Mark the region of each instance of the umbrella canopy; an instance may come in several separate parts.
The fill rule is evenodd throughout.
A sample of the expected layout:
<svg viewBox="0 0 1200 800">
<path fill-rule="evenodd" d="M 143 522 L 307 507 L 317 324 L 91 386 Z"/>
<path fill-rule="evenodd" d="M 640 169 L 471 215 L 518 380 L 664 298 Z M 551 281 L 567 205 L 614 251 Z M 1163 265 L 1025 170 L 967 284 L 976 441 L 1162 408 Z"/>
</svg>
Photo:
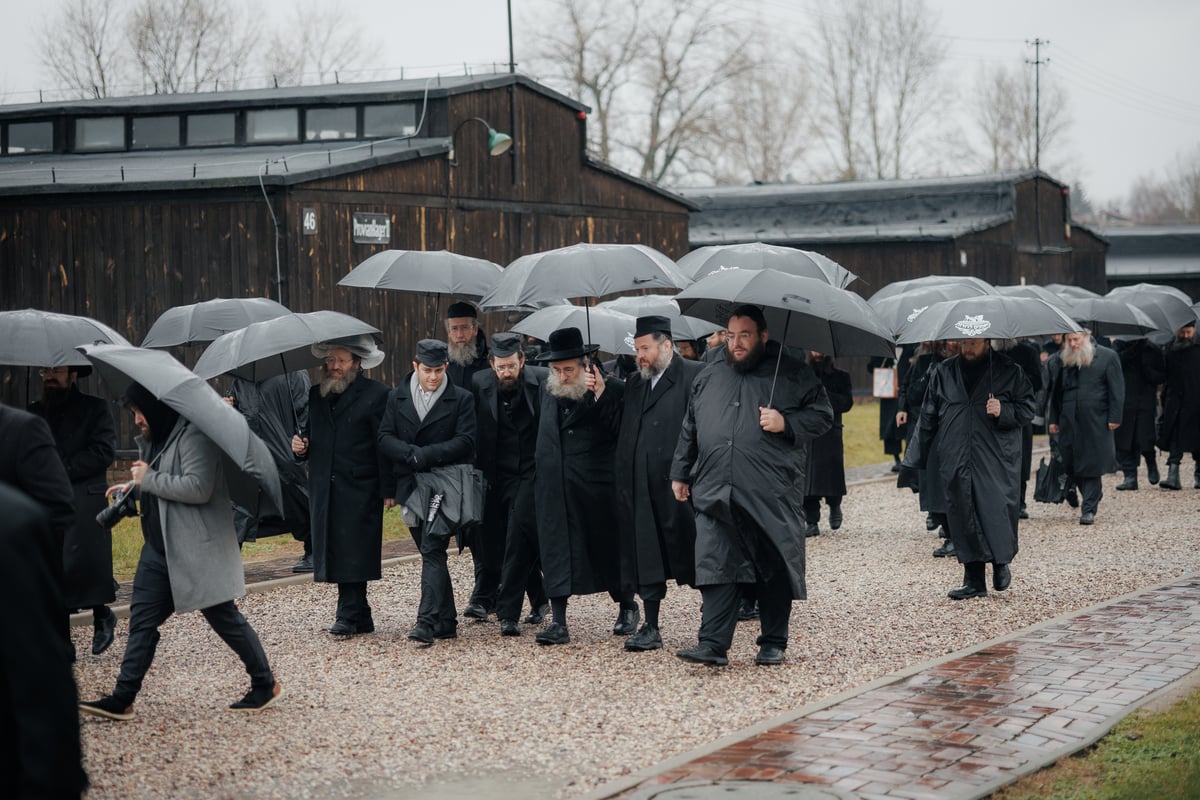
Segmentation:
<svg viewBox="0 0 1200 800">
<path fill-rule="evenodd" d="M 905 293 L 916 289 L 939 285 L 966 283 L 981 289 L 985 293 L 992 295 L 995 291 L 991 284 L 973 276 L 951 275 L 930 275 L 921 277 L 893 282 L 883 287 L 869 298 L 872 303 L 899 294 Z"/>
<path fill-rule="evenodd" d="M 487 260 L 463 255 L 443 250 L 433 251 L 387 250 L 373 255 L 354 268 L 338 282 L 339 286 L 386 289 L 408 292 L 479 299 L 493 290 L 503 271 L 499 265 Z"/>
<path fill-rule="evenodd" d="M 1080 299 L 1057 293 L 1045 287 L 1037 285 L 1012 285 L 1008 286 L 994 286 L 996 293 L 1009 296 L 1024 297 L 1030 297 L 1042 300 L 1069 313 L 1074 300 Z"/>
<path fill-rule="evenodd" d="M 253 324 L 219 337 L 202 353 L 195 366 L 195 373 L 205 380 L 225 374 L 257 382 L 273 376 L 320 365 L 323 361 L 311 353 L 313 344 L 381 334 L 378 329 L 349 315 L 333 311 L 323 310 L 285 316 Z"/>
<path fill-rule="evenodd" d="M 1045 288 L 1058 295 L 1064 296 L 1070 300 L 1095 298 L 1100 296 L 1099 294 L 1090 290 L 1077 286 L 1058 283 L 1045 284 Z"/>
<path fill-rule="evenodd" d="M 651 289 L 678 290 L 690 283 L 666 255 L 643 245 L 582 243 L 549 251 L 522 256 L 505 269 L 495 289 L 481 300 L 481 307 L 486 311 L 498 308 L 528 306 L 553 298 L 596 298 L 624 291 Z"/>
<path fill-rule="evenodd" d="M 839 288 L 844 288 L 857 279 L 856 275 L 822 254 L 790 247 L 755 242 L 746 244 L 705 246 L 692 251 L 678 261 L 679 270 L 694 281 L 719 270 L 733 268 L 756 270 L 768 268 L 789 274 L 817 279 Z"/>
<path fill-rule="evenodd" d="M 130 346 L 129 342 L 113 329 L 91 318 L 31 309 L 0 312 L 0 364 L 31 367 L 88 366 L 90 361 L 76 349 L 80 345 L 100 342 Z"/>
<path fill-rule="evenodd" d="M 676 317 L 670 317 L 672 333 L 672 338 L 678 341 L 697 340 L 707 337 L 716 331 L 723 329 L 723 325 L 715 322 L 691 316 L 680 315 Z"/>
<path fill-rule="evenodd" d="M 281 513 L 282 503 L 278 473 L 274 460 L 263 441 L 252 433 L 244 417 L 225 402 L 212 387 L 166 352 L 128 346 L 128 345 L 83 345 L 79 349 L 94 366 L 111 390 L 122 395 L 132 382 L 137 382 L 199 429 L 214 442 L 227 458 L 225 473 L 232 499 L 244 508 L 260 510 L 260 488 L 276 513 Z M 242 480 L 242 475 L 249 477 L 251 481 Z"/>
<path fill-rule="evenodd" d="M 997 339 L 1017 339 L 1032 336 L 1078 332 L 1082 328 L 1061 310 L 1041 300 L 1033 298 L 987 295 L 935 303 L 913 321 L 902 328 L 897 337 L 900 344 L 937 340 L 978 338 Z"/>
<path fill-rule="evenodd" d="M 907 291 L 878 299 L 872 298 L 869 304 L 876 313 L 881 321 L 894 336 L 903 327 L 914 320 L 932 304 L 943 301 L 986 295 L 985 290 L 971 282 L 956 282 L 944 284 L 935 284 L 915 287 Z"/>
<path fill-rule="evenodd" d="M 252 323 L 276 318 L 291 313 L 286 307 L 271 299 L 258 297 L 254 298 L 219 298 L 194 304 L 172 307 L 163 312 L 151 327 L 142 343 L 142 347 L 165 348 L 196 343 L 208 343 L 222 335 L 244 327 Z"/>
<path fill-rule="evenodd" d="M 1129 293 L 1155 292 L 1175 296 L 1189 306 L 1193 303 L 1192 298 L 1185 292 L 1175 287 L 1163 284 L 1142 283 L 1131 285 L 1115 287 L 1109 291 L 1107 296 L 1112 296 Z"/>
<path fill-rule="evenodd" d="M 1068 312 L 1072 319 L 1091 329 L 1094 334 L 1102 336 L 1129 335 L 1138 336 L 1157 330 L 1157 324 L 1144 312 L 1135 306 L 1114 297 L 1103 297 L 1077 300 L 1072 309 Z"/>
<path fill-rule="evenodd" d="M 651 315 L 660 315 L 670 317 L 680 316 L 680 311 L 673 295 L 651 294 L 636 296 L 624 296 L 597 303 L 595 307 L 599 309 L 609 309 L 637 317 Z"/>
<path fill-rule="evenodd" d="M 857 355 L 879 355 L 890 359 L 895 355 L 891 335 L 865 300 L 853 293 L 818 280 L 786 274 L 772 269 L 750 270 L 734 268 L 711 273 L 675 296 L 681 310 L 687 314 L 723 324 L 738 305 L 747 304 L 762 306 L 770 332 L 786 346 L 815 350 L 834 356 Z"/>
<path fill-rule="evenodd" d="M 1129 287 L 1123 287 L 1109 293 L 1108 297 L 1119 300 L 1134 306 L 1146 313 L 1154 323 L 1155 327 L 1163 336 L 1159 338 L 1163 341 L 1169 341 L 1181 327 L 1197 320 L 1197 315 L 1190 305 L 1171 292 L 1166 292 L 1152 289 Z"/>
<path fill-rule="evenodd" d="M 534 312 L 511 328 L 512 331 L 548 342 L 551 332 L 566 327 L 574 327 L 584 332 L 590 318 L 592 344 L 598 345 L 602 351 L 616 355 L 634 353 L 633 336 L 636 326 L 635 316 L 608 309 L 595 308 L 590 311 L 581 306 L 567 304 L 547 307 Z"/>
</svg>

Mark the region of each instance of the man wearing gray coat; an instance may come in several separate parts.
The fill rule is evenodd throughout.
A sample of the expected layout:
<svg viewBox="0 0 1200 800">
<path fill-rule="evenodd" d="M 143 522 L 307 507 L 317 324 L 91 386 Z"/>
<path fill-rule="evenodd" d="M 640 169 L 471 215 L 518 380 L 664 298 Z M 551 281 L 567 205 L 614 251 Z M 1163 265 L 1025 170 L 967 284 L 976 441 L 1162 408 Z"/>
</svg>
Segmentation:
<svg viewBox="0 0 1200 800">
<path fill-rule="evenodd" d="M 140 457 L 131 468 L 131 481 L 108 490 L 135 490 L 140 503 L 144 542 L 135 575 L 126 650 L 113 693 L 95 701 L 79 703 L 84 713 L 116 720 L 132 719 L 134 702 L 152 662 L 159 638 L 159 628 L 173 613 L 200 610 L 213 629 L 242 660 L 251 679 L 250 692 L 229 708 L 240 711 L 258 711 L 271 705 L 281 694 L 257 634 L 232 602 L 245 594 L 244 576 L 220 451 L 209 438 L 136 382 L 127 389 L 125 400 L 142 435 L 137 438 Z"/>
</svg>

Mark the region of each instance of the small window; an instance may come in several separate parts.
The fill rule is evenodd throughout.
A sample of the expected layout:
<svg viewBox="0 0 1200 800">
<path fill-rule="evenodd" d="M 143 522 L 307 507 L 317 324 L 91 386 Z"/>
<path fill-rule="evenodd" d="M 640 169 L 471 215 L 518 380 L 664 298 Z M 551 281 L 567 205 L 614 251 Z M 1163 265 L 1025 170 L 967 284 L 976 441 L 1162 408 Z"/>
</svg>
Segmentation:
<svg viewBox="0 0 1200 800">
<path fill-rule="evenodd" d="M 121 116 L 76 119 L 75 127 L 75 151 L 90 151 L 121 150 L 125 149 L 125 118 Z"/>
<path fill-rule="evenodd" d="M 369 105 L 364 107 L 364 130 L 363 134 L 365 138 L 374 138 L 413 135 L 416 131 L 416 108 L 414 104 L 389 104 L 387 105 Z"/>
<path fill-rule="evenodd" d="M 131 148 L 136 150 L 143 149 L 177 148 L 180 144 L 180 118 L 177 116 L 135 117 L 132 123 L 132 141 Z"/>
<path fill-rule="evenodd" d="M 325 140 L 354 139 L 357 135 L 356 107 L 343 107 L 341 108 L 324 108 L 308 109 L 305 114 L 306 120 L 306 141 Z"/>
<path fill-rule="evenodd" d="M 231 113 L 216 113 L 212 114 L 193 114 L 187 116 L 187 146 L 207 146 L 230 145 L 236 144 L 236 116 Z"/>
<path fill-rule="evenodd" d="M 246 115 L 246 143 L 274 143 L 299 141 L 298 108 L 249 111 Z"/>
<path fill-rule="evenodd" d="M 49 121 L 43 122 L 13 123 L 8 125 L 8 142 L 7 153 L 15 154 L 47 153 L 53 151 L 53 123 Z"/>
</svg>

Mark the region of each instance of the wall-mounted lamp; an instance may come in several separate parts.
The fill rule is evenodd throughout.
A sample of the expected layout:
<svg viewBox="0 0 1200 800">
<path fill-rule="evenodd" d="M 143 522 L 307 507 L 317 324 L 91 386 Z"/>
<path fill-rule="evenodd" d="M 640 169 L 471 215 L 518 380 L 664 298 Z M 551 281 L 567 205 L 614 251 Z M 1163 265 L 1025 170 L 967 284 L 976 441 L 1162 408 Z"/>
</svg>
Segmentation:
<svg viewBox="0 0 1200 800">
<path fill-rule="evenodd" d="M 455 143 L 458 134 L 465 125 L 472 122 L 479 123 L 487 130 L 488 138 L 487 144 L 489 156 L 499 156 L 509 151 L 513 143 L 512 137 L 491 127 L 489 123 L 478 117 L 471 117 L 463 120 L 457 125 L 452 134 L 448 156 L 448 165 L 446 181 L 446 218 L 444 223 L 445 233 L 445 248 L 448 252 L 451 248 L 451 213 L 452 209 L 451 190 L 451 180 L 452 168 L 457 166 Z"/>
</svg>

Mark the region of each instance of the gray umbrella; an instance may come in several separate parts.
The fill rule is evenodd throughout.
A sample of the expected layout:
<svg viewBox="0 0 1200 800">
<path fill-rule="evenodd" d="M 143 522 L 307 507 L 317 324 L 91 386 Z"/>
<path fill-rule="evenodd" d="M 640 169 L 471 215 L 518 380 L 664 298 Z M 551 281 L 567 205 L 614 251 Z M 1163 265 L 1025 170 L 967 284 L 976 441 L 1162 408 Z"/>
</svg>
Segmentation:
<svg viewBox="0 0 1200 800">
<path fill-rule="evenodd" d="M 999 295 L 986 295 L 936 303 L 932 305 L 899 332 L 897 342 L 901 344 L 935 340 L 978 338 L 997 339 L 1018 339 L 1031 336 L 1078 332 L 1082 329 L 1064 312 L 1045 302 L 1034 298 L 1014 297 Z"/>
<path fill-rule="evenodd" d="M 929 275 L 916 278 L 892 282 L 883 287 L 868 299 L 873 303 L 895 295 L 905 293 L 915 289 L 924 288 L 931 286 L 958 283 L 965 283 L 975 286 L 989 294 L 995 293 L 994 287 L 986 281 L 972 276 L 954 275 Z"/>
<path fill-rule="evenodd" d="M 1157 326 L 1149 315 L 1135 306 L 1115 297 L 1104 297 L 1076 300 L 1072 309 L 1068 312 L 1072 319 L 1091 329 L 1095 335 L 1108 337 L 1118 335 L 1141 336 L 1156 330 Z"/>
<path fill-rule="evenodd" d="M 1096 298 L 1102 296 L 1097 293 L 1079 286 L 1057 283 L 1045 284 L 1045 288 L 1057 294 L 1064 296 L 1070 300 Z"/>
<path fill-rule="evenodd" d="M 218 446 L 227 459 L 225 473 L 232 500 L 245 508 L 262 511 L 259 488 L 273 507 L 270 511 L 281 514 L 282 502 L 278 473 L 275 463 L 265 444 L 251 431 L 244 417 L 225 402 L 212 387 L 166 352 L 123 345 L 83 345 L 80 349 L 114 393 L 123 394 L 131 382 L 137 382 L 207 436 Z"/>
<path fill-rule="evenodd" d="M 672 317 L 680 315 L 678 304 L 674 299 L 674 295 L 654 294 L 647 295 L 634 295 L 624 296 L 596 303 L 596 309 L 608 309 L 631 315 L 635 317 L 651 315 L 659 315 Z"/>
<path fill-rule="evenodd" d="M 76 349 L 80 345 L 100 342 L 130 346 L 129 342 L 113 329 L 91 318 L 31 309 L 0 312 L 0 364 L 31 367 L 90 366 L 90 361 Z"/>
<path fill-rule="evenodd" d="M 937 284 L 916 287 L 904 292 L 884 297 L 880 299 L 873 298 L 868 302 L 886 328 L 895 336 L 905 325 L 912 322 L 932 304 L 943 301 L 984 295 L 988 293 L 973 282 L 956 282 L 955 283 Z"/>
<path fill-rule="evenodd" d="M 431 295 L 447 295 L 466 298 L 480 298 L 490 293 L 497 283 L 503 271 L 499 265 L 489 261 L 443 250 L 433 251 L 387 250 L 374 254 L 353 269 L 337 283 L 342 286 L 386 289 Z"/>
<path fill-rule="evenodd" d="M 582 306 L 568 304 L 547 307 L 534 312 L 511 328 L 512 331 L 547 342 L 553 331 L 567 327 L 574 327 L 583 331 L 590 320 L 592 343 L 598 345 L 602 351 L 616 355 L 634 353 L 633 338 L 637 320 L 634 316 L 609 309 L 594 308 L 589 311 Z"/>
<path fill-rule="evenodd" d="M 1170 340 L 1181 327 L 1197 320 L 1197 315 L 1190 305 L 1173 293 L 1143 288 L 1123 287 L 1109 293 L 1108 298 L 1120 300 L 1136 307 L 1147 314 L 1154 323 L 1157 330 L 1161 335 L 1150 337 L 1155 341 L 1161 343 Z"/>
<path fill-rule="evenodd" d="M 1156 292 L 1173 296 L 1190 306 L 1193 302 L 1191 297 L 1185 292 L 1175 287 L 1166 284 L 1144 283 L 1115 287 L 1108 292 L 1108 296 L 1113 296 L 1128 293 Z"/>
<path fill-rule="evenodd" d="M 165 348 L 190 344 L 211 342 L 220 336 L 255 322 L 276 318 L 291 313 L 288 309 L 276 301 L 267 298 L 255 297 L 251 298 L 218 298 L 198 303 L 168 308 L 153 324 L 142 343 L 142 347 Z"/>
<path fill-rule="evenodd" d="M 844 288 L 856 279 L 856 275 L 822 254 L 790 247 L 767 244 L 760 242 L 742 244 L 705 246 L 692 251 L 678 261 L 679 269 L 693 281 L 722 269 L 736 268 L 756 270 L 767 268 L 789 274 L 821 280 L 835 287 Z"/>
<path fill-rule="evenodd" d="M 195 366 L 195 373 L 206 380 L 225 373 L 256 382 L 273 376 L 320 365 L 323 361 L 311 353 L 311 346 L 318 343 L 350 339 L 361 336 L 381 334 L 378 329 L 349 315 L 333 311 L 324 310 L 285 316 L 253 324 L 219 337 L 202 353 Z"/>
<path fill-rule="evenodd" d="M 1046 287 L 1037 285 L 1010 285 L 1008 286 L 995 286 L 995 292 L 1003 295 L 1021 297 L 1030 297 L 1042 300 L 1069 313 L 1074 300 L 1080 299 L 1052 291 Z"/>
</svg>

